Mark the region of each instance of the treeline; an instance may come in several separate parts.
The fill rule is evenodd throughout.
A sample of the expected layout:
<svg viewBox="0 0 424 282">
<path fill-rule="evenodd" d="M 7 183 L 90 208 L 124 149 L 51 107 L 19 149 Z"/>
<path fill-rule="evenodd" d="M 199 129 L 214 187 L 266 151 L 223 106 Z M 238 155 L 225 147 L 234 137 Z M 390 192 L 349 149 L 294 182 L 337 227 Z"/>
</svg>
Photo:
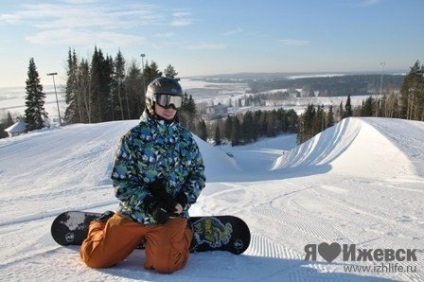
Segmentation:
<svg viewBox="0 0 424 282">
<path fill-rule="evenodd" d="M 169 65 L 162 73 L 157 65 L 153 60 L 149 65 L 149 61 L 140 69 L 135 61 L 132 61 L 127 69 L 125 60 L 120 50 L 115 57 L 103 54 L 102 50 L 96 47 L 90 63 L 87 59 L 79 59 L 74 51 L 69 50 L 67 64 L 67 79 L 65 93 L 67 107 L 65 113 L 64 121 L 66 124 L 75 123 L 94 123 L 114 120 L 135 119 L 139 118 L 145 107 L 145 92 L 147 85 L 157 77 L 164 75 L 169 77 L 176 78 L 177 73 L 172 65 Z"/>
<path fill-rule="evenodd" d="M 377 97 L 369 96 L 360 106 L 352 107 L 349 94 L 344 106 L 342 102 L 337 108 L 312 105 L 308 105 L 307 110 L 299 117 L 294 110 L 287 111 L 283 109 L 268 111 L 261 111 L 241 113 L 220 120 L 208 122 L 202 120 L 196 108 L 196 104 L 193 98 L 185 93 L 182 106 L 178 114 L 181 123 L 204 140 L 213 140 L 217 144 L 224 142 L 229 142 L 234 145 L 244 144 L 256 141 L 259 137 L 272 137 L 282 133 L 298 133 L 298 143 L 304 142 L 318 133 L 344 118 L 352 116 L 373 116 L 399 118 L 424 121 L 424 67 L 418 60 L 403 79 L 400 89 L 400 94 L 393 92 Z M 90 62 L 86 59 L 79 59 L 74 50 L 68 49 L 67 79 L 65 93 L 67 107 L 62 124 L 83 123 L 92 123 L 116 120 L 138 119 L 144 110 L 145 94 L 146 86 L 154 79 L 159 76 L 165 76 L 178 79 L 176 70 L 170 64 L 162 73 L 154 61 L 148 62 L 140 69 L 133 60 L 127 68 L 125 59 L 120 51 L 113 57 L 106 55 L 96 47 Z M 34 60 L 31 57 L 28 70 L 28 78 L 26 82 L 26 106 L 24 119 L 28 126 L 29 131 L 42 128 L 48 126 L 47 113 L 44 108 L 45 95 Z M 3 129 L 10 124 L 12 119 L 10 113 L 2 124 Z"/>
<path fill-rule="evenodd" d="M 211 123 L 208 134 L 216 145 L 219 145 L 223 143 L 229 143 L 235 146 L 254 142 L 263 137 L 274 137 L 283 133 L 297 133 L 298 115 L 294 110 L 290 110 L 278 109 L 279 110 L 267 111 L 260 110 L 256 111 L 250 111 L 232 116 L 228 115 L 225 119 L 218 119 Z"/>
<path fill-rule="evenodd" d="M 381 96 L 377 97 L 370 96 L 363 101 L 361 105 L 353 107 L 351 103 L 351 98 L 349 94 L 345 104 L 341 103 L 336 114 L 333 110 L 333 107 L 330 107 L 326 113 L 323 106 L 308 105 L 307 110 L 299 117 L 299 127 L 297 139 L 298 143 L 302 143 L 314 136 L 325 129 L 332 126 L 334 122 L 346 117 L 375 117 L 398 118 L 412 120 L 424 121 L 424 65 L 420 65 L 418 60 L 410 69 L 409 73 L 404 78 L 400 90 L 400 95 L 393 93 L 385 93 Z"/>
<path fill-rule="evenodd" d="M 398 95 L 394 93 L 384 93 L 384 95 L 377 98 L 372 96 L 363 101 L 361 106 L 354 107 L 352 110 L 352 116 L 370 116 L 396 118 L 406 119 L 411 120 L 424 121 L 424 65 L 420 65 L 420 61 L 416 61 L 414 65 L 410 69 L 409 73 L 404 78 L 400 90 L 400 94 Z"/>
<path fill-rule="evenodd" d="M 158 66 L 155 62 L 147 63 L 141 70 L 133 60 L 127 69 L 125 59 L 120 51 L 113 57 L 103 54 L 102 50 L 96 47 L 91 60 L 78 58 L 75 50 L 69 49 L 67 63 L 67 78 L 65 90 L 65 98 L 67 106 L 62 124 L 85 123 L 95 123 L 115 120 L 138 119 L 144 110 L 145 106 L 145 93 L 147 85 L 158 76 L 165 76 L 177 79 L 178 74 L 170 64 L 162 73 Z M 298 115 L 293 111 L 282 110 L 249 112 L 235 116 L 228 116 L 224 123 L 223 119 L 216 122 L 207 122 L 200 118 L 196 108 L 196 104 L 192 96 L 185 93 L 182 106 L 178 113 L 178 117 L 181 123 L 194 133 L 204 140 L 215 140 L 216 144 L 223 142 L 230 142 L 235 145 L 253 142 L 264 136 L 272 137 L 284 132 L 296 132 Z M 30 82 L 31 88 L 38 89 L 40 105 L 43 101 L 42 86 L 37 79 Z M 38 78 L 38 74 L 30 67 L 29 76 Z"/>
<path fill-rule="evenodd" d="M 96 47 L 91 60 L 78 58 L 76 51 L 69 48 L 67 64 L 67 77 L 65 89 L 65 100 L 67 105 L 63 119 L 59 121 L 62 125 L 77 123 L 95 123 L 115 120 L 138 119 L 145 108 L 145 93 L 147 85 L 157 77 L 165 76 L 177 79 L 178 74 L 172 65 L 168 65 L 163 72 L 159 71 L 159 67 L 154 61 L 150 62 L 147 61 L 141 70 L 133 60 L 127 69 L 125 59 L 119 50 L 115 58 L 103 54 L 102 50 Z M 48 116 L 44 106 L 46 96 L 43 89 L 34 59 L 30 58 L 26 83 L 26 102 L 25 115 L 17 118 L 25 120 L 28 132 L 50 126 Z M 195 128 L 192 126 L 196 113 L 196 107 L 192 97 L 185 94 L 182 107 L 179 112 L 183 124 Z M 1 138 L 8 135 L 3 131 L 14 123 L 13 118 L 9 112 L 2 119 L 0 124 Z"/>
<path fill-rule="evenodd" d="M 319 91 L 321 97 L 343 96 L 347 93 L 351 93 L 355 95 L 369 95 L 370 91 L 374 91 L 374 94 L 379 94 L 379 91 L 381 83 L 381 75 L 374 74 L 370 75 L 349 75 L 326 77 L 315 77 L 292 79 L 284 79 L 252 80 L 248 83 L 252 93 L 264 92 L 275 89 L 303 89 L 309 92 L 309 96 L 313 96 L 315 91 Z M 403 82 L 404 76 L 402 75 L 384 75 L 384 84 L 386 89 L 399 88 Z"/>
</svg>

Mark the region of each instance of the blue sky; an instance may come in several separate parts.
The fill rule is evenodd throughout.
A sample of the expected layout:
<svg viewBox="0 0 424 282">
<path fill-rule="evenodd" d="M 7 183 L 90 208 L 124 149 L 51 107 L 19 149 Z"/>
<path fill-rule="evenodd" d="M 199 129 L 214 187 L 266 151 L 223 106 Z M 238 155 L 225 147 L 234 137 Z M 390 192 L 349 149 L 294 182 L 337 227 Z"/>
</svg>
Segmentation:
<svg viewBox="0 0 424 282">
<path fill-rule="evenodd" d="M 408 70 L 417 60 L 424 61 L 424 43 L 422 18 L 424 9 L 424 0 L 214 0 L 146 1 L 62 0 L 54 1 L 32 0 L 5 0 L 0 7 L 0 48 L 1 52 L 0 77 L 0 87 L 25 85 L 30 57 L 34 58 L 43 84 L 51 84 L 51 78 L 45 75 L 49 72 L 58 72 L 57 80 L 61 83 L 66 77 L 66 64 L 68 48 L 75 49 L 80 58 L 90 59 L 95 46 L 114 57 L 120 49 L 129 65 L 133 59 L 141 67 L 141 53 L 146 54 L 145 60 L 157 62 L 162 71 L 169 63 L 173 65 L 181 77 L 199 75 L 245 72 L 369 72 L 382 70 L 381 62 L 385 63 L 384 70 Z"/>
</svg>

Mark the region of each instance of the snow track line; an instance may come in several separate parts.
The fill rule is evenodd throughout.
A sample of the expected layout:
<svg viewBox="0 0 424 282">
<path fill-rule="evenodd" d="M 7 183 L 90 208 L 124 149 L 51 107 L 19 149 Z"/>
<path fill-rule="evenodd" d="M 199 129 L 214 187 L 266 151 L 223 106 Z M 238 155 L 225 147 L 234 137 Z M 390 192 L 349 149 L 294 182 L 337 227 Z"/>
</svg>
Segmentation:
<svg viewBox="0 0 424 282">
<path fill-rule="evenodd" d="M 59 245 L 58 245 L 56 246 L 55 246 L 50 249 L 45 250 L 41 250 L 37 252 L 32 253 L 29 255 L 18 258 L 20 259 L 11 260 L 5 263 L 3 262 L 5 261 L 0 262 L 0 266 L 3 267 L 8 267 L 13 264 L 21 262 L 26 261 L 34 257 L 42 255 L 54 253 L 60 249 L 64 247 Z"/>
<path fill-rule="evenodd" d="M 41 220 L 55 216 L 59 214 L 57 211 L 52 211 L 50 212 L 46 212 L 41 214 L 37 214 L 25 216 L 19 218 L 11 219 L 6 221 L 0 222 L 0 227 L 1 227 L 18 224 L 35 221 L 40 220 Z"/>
<path fill-rule="evenodd" d="M 305 234 L 309 239 L 311 237 L 324 241 L 336 239 L 341 232 L 335 228 L 330 229 L 325 226 L 311 224 L 311 222 L 319 222 L 323 219 L 310 211 L 302 207 L 298 204 L 293 204 L 298 192 L 301 192 L 315 188 L 314 186 L 309 186 L 305 188 L 282 194 L 272 200 L 271 207 L 264 206 L 262 209 L 257 209 L 257 213 L 270 219 L 286 226 L 284 229 L 291 229 L 299 231 Z M 310 217 L 316 218 L 318 220 L 311 220 Z M 303 212 L 298 212 L 300 206 Z M 306 217 L 309 219 L 305 222 Z M 284 207 L 284 211 L 280 209 Z M 304 214 L 306 210 L 307 214 Z"/>
<path fill-rule="evenodd" d="M 245 187 L 238 184 L 221 183 L 228 187 L 222 190 L 213 192 L 204 196 L 207 202 L 209 197 L 213 199 L 214 206 L 207 205 L 209 211 L 205 211 L 206 213 L 215 214 L 222 214 L 222 215 L 230 213 L 232 214 L 236 214 L 246 210 L 247 206 L 251 204 L 253 198 L 255 197 L 254 190 Z M 223 202 L 228 203 L 229 198 L 234 200 L 229 204 L 221 205 L 220 200 L 221 198 Z M 229 197 L 232 193 L 234 196 Z"/>
<path fill-rule="evenodd" d="M 322 194 L 323 197 L 325 197 L 334 204 L 340 206 L 340 207 L 345 209 L 349 209 L 357 213 L 358 214 L 369 216 L 375 218 L 379 222 L 383 222 L 395 224 L 400 224 L 399 221 L 391 219 L 390 218 L 387 214 L 383 214 L 382 210 L 375 211 L 377 210 L 372 210 L 368 211 L 363 209 L 359 206 L 353 202 L 345 203 L 340 202 L 335 200 L 331 196 Z M 382 213 L 380 214 L 382 215 L 377 214 L 376 212 Z"/>
<path fill-rule="evenodd" d="M 422 136 L 424 136 L 424 127 L 422 126 L 422 122 L 416 121 L 410 121 L 399 119 L 395 119 L 388 123 L 379 122 L 375 119 L 369 118 L 365 118 L 364 121 L 365 122 L 372 126 L 377 130 L 382 133 L 393 143 L 406 155 L 410 157 L 411 163 L 414 167 L 418 176 L 424 177 L 424 170 L 420 165 L 424 159 L 424 146 L 422 140 Z M 402 131 L 399 135 L 399 131 L 406 127 L 403 125 L 408 125 L 408 134 L 402 134 Z M 398 130 L 392 130 L 396 126 Z"/>
<path fill-rule="evenodd" d="M 315 228 L 315 224 L 306 226 L 304 226 L 300 223 L 304 222 L 304 218 L 307 217 L 309 222 L 322 222 L 324 219 L 326 224 L 331 220 L 327 217 L 330 215 L 326 215 L 326 219 L 316 213 L 306 208 L 302 205 L 294 198 L 288 201 L 289 206 L 288 206 L 287 210 L 291 211 L 290 218 L 296 218 L 298 219 L 293 221 L 295 226 L 302 230 L 308 231 L 312 228 L 313 232 L 311 231 L 307 232 L 317 238 L 323 239 L 324 241 L 328 240 L 333 241 L 337 241 L 341 238 L 350 242 L 353 243 L 353 242 L 345 232 L 340 230 L 339 228 L 333 225 L 332 226 L 331 230 L 328 230 L 324 227 Z M 332 232 L 334 236 L 324 236 L 324 234 L 328 233 Z M 299 214 L 304 214 L 304 216 L 299 216 Z M 325 231 L 319 231 L 323 229 Z M 316 188 L 315 186 L 311 188 Z"/>
<path fill-rule="evenodd" d="M 297 252 L 287 248 L 280 243 L 272 240 L 266 236 L 253 233 L 252 238 L 251 244 L 249 248 L 245 254 L 250 255 L 263 256 L 273 258 L 296 259 L 302 259 L 303 257 Z"/>
<path fill-rule="evenodd" d="M 290 219 L 284 212 L 277 213 L 272 209 L 261 209 L 256 212 L 256 214 L 264 217 L 280 225 L 284 232 L 289 233 L 296 233 L 300 232 L 303 234 L 307 235 L 308 240 L 311 241 L 311 237 L 317 239 L 317 242 L 325 241 L 335 237 L 327 235 L 330 231 L 323 227 L 316 227 L 310 224 L 309 225 L 309 221 L 305 224 L 300 223 L 302 219 Z"/>
<path fill-rule="evenodd" d="M 107 201 L 100 203 L 89 205 L 72 208 L 64 208 L 39 214 L 35 214 L 21 217 L 0 222 L 0 227 L 8 226 L 11 225 L 18 224 L 35 221 L 42 220 L 53 217 L 55 217 L 60 214 L 67 211 L 72 210 L 81 210 L 88 211 L 92 209 L 96 209 L 102 207 L 108 206 L 114 204 L 118 203 L 117 202 L 116 200 L 109 200 L 111 201 Z"/>
</svg>

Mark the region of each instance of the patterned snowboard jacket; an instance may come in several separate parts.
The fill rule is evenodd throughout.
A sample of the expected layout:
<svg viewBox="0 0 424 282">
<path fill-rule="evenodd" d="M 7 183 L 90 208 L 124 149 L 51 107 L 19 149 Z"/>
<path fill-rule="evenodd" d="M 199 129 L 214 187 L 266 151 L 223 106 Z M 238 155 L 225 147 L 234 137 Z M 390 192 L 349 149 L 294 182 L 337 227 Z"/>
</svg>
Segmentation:
<svg viewBox="0 0 424 282">
<path fill-rule="evenodd" d="M 198 147 L 191 133 L 177 122 L 167 124 L 152 118 L 146 113 L 144 113 L 139 124 L 130 130 L 122 137 L 120 146 L 117 151 L 111 178 L 112 178 L 116 196 L 120 201 L 118 212 L 126 217 L 146 225 L 157 224 L 148 210 L 146 200 L 152 196 L 147 188 L 148 184 L 153 182 L 157 179 L 167 179 L 166 188 L 167 192 L 175 197 L 177 193 L 183 193 L 187 196 L 188 204 L 184 207 L 183 216 L 188 218 L 188 209 L 197 199 L 205 184 L 204 166 L 202 157 Z"/>
</svg>

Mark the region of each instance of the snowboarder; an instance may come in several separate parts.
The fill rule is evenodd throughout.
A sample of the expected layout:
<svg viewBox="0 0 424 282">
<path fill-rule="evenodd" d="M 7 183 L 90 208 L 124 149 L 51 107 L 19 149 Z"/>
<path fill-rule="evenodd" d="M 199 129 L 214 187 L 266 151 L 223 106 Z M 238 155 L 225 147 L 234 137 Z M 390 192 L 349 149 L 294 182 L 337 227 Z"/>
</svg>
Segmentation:
<svg viewBox="0 0 424 282">
<path fill-rule="evenodd" d="M 200 151 L 191 133 L 178 123 L 177 112 L 182 105 L 183 90 L 177 80 L 165 77 L 160 77 L 149 83 L 146 94 L 146 109 L 139 124 L 130 130 L 122 137 L 120 146 L 117 150 L 112 175 L 115 194 L 120 201 L 117 212 L 108 211 L 90 223 L 89 232 L 80 249 L 80 256 L 87 266 L 95 268 L 110 267 L 125 259 L 144 239 L 146 240 L 144 269 L 155 270 L 162 273 L 171 273 L 183 268 L 188 260 L 190 244 L 193 236 L 187 222 L 189 208 L 195 202 L 205 185 L 204 165 Z"/>
</svg>

